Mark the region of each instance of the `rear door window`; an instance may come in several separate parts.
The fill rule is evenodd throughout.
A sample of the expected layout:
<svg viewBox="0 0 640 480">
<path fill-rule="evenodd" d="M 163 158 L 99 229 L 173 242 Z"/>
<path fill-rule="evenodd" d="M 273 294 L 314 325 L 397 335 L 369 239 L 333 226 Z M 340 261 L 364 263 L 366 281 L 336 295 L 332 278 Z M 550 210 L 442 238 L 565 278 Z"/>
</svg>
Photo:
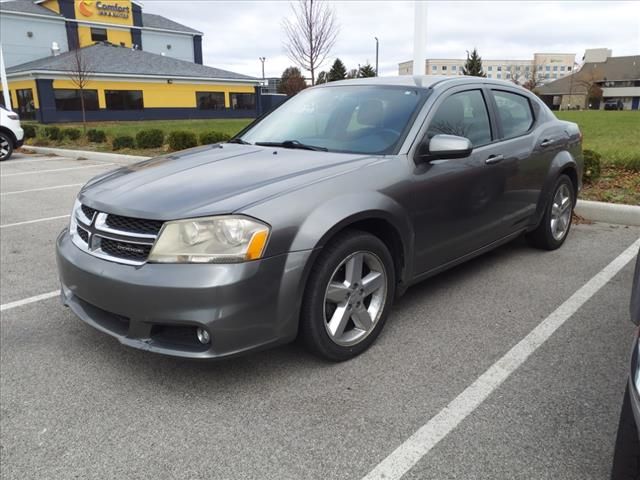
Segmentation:
<svg viewBox="0 0 640 480">
<path fill-rule="evenodd" d="M 534 118 L 530 102 L 525 96 L 505 91 L 493 90 L 492 93 L 496 103 L 499 118 L 502 125 L 503 133 L 505 139 L 516 137 L 524 134 L 528 132 L 534 123 Z"/>
</svg>

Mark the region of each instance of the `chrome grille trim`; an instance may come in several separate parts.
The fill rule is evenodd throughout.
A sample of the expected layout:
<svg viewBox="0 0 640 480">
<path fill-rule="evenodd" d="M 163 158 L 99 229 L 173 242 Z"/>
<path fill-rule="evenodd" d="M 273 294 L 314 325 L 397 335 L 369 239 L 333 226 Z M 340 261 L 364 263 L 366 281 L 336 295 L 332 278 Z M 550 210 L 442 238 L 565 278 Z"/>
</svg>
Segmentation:
<svg viewBox="0 0 640 480">
<path fill-rule="evenodd" d="M 122 236 L 143 239 L 149 239 L 153 242 L 157 237 L 157 235 L 151 234 L 143 234 L 116 229 L 112 228 L 107 225 L 107 220 L 108 214 L 102 212 L 97 214 L 95 222 L 95 228 L 100 231 Z M 135 243 L 134 241 L 129 243 Z"/>
<path fill-rule="evenodd" d="M 78 201 L 71 216 L 70 233 L 72 242 L 79 248 L 90 255 L 106 260 L 127 265 L 139 266 L 144 264 L 157 238 L 157 235 L 145 234 L 112 228 L 107 225 L 107 221 L 109 214 L 104 212 L 94 211 L 93 218 L 88 218 L 84 212 L 91 207 L 82 209 L 82 204 Z M 101 247 L 102 239 L 121 244 L 123 257 L 117 256 L 104 251 Z M 142 252 L 148 250 L 142 259 L 124 258 L 127 251 L 131 256 L 142 255 L 134 250 L 136 245 L 143 247 Z M 85 231 L 88 235 L 87 243 L 81 236 L 79 231 Z"/>
</svg>

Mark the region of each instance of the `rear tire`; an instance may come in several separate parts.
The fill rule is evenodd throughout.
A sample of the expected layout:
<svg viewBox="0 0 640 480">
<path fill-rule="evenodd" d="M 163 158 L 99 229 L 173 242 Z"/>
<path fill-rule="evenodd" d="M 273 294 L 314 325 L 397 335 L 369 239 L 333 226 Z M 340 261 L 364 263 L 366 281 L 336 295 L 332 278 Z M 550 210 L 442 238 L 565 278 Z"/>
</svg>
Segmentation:
<svg viewBox="0 0 640 480">
<path fill-rule="evenodd" d="M 395 296 L 395 275 L 393 259 L 386 245 L 378 238 L 366 232 L 351 230 L 340 234 L 324 247 L 313 265 L 303 299 L 300 324 L 300 337 L 311 352 L 325 359 L 338 362 L 350 359 L 365 351 L 376 339 L 383 327 Z"/>
<path fill-rule="evenodd" d="M 4 133 L 0 132 L 0 161 L 8 160 L 12 156 L 13 150 L 13 143 L 9 136 Z"/>
<path fill-rule="evenodd" d="M 638 437 L 638 433 L 631 405 L 629 387 L 627 384 L 620 416 L 614 454 L 611 476 L 611 480 L 640 480 L 640 441 Z"/>
<path fill-rule="evenodd" d="M 546 205 L 542 220 L 536 229 L 526 235 L 527 241 L 534 247 L 546 250 L 554 250 L 562 246 L 570 231 L 572 215 L 575 204 L 575 190 L 572 181 L 568 176 L 563 174 L 558 177 Z"/>
</svg>

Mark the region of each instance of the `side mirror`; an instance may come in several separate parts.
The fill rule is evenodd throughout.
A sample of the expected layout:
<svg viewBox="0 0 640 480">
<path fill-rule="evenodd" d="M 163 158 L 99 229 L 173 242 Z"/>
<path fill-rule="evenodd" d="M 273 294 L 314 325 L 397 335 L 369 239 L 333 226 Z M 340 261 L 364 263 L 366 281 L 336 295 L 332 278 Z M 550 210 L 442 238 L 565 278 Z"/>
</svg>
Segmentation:
<svg viewBox="0 0 640 480">
<path fill-rule="evenodd" d="M 417 157 L 421 161 L 427 161 L 448 159 L 463 158 L 468 157 L 473 150 L 473 146 L 470 140 L 464 137 L 452 135 L 440 134 L 433 136 L 430 140 L 426 139 L 419 147 Z"/>
</svg>

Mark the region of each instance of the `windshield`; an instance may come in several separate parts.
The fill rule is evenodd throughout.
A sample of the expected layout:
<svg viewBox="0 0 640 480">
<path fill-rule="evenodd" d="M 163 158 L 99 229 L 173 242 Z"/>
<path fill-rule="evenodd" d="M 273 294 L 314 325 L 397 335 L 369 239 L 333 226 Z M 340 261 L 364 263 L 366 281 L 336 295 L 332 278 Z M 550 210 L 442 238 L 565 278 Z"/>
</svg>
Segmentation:
<svg viewBox="0 0 640 480">
<path fill-rule="evenodd" d="M 416 113 L 426 98 L 428 92 L 423 89 L 407 87 L 373 86 L 352 85 L 309 89 L 298 94 L 253 126 L 240 137 L 243 141 L 254 144 L 280 144 L 285 147 L 294 148 L 302 146 L 337 152 L 344 152 L 366 154 L 385 154 L 394 153 L 409 128 Z"/>
</svg>

